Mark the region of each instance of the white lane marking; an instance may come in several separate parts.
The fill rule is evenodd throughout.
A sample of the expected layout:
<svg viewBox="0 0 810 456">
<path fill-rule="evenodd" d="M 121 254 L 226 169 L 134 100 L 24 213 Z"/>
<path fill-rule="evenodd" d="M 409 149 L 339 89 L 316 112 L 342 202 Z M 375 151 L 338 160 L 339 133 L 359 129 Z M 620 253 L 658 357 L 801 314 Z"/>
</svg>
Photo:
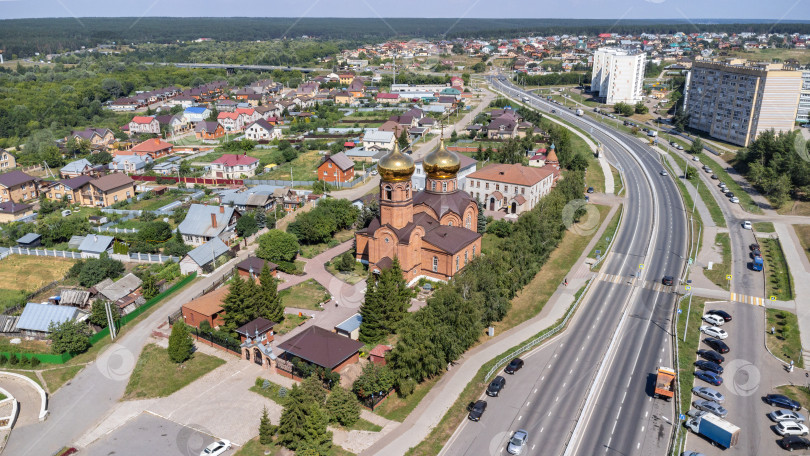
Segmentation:
<svg viewBox="0 0 810 456">
<path fill-rule="evenodd" d="M 532 401 L 528 401 L 526 404 L 526 406 L 529 406 L 531 402 Z"/>
<path fill-rule="evenodd" d="M 568 382 L 563 382 L 565 383 L 561 386 L 564 387 L 565 387 L 567 383 Z"/>
<path fill-rule="evenodd" d="M 637 449 L 641 448 L 640 447 L 640 442 L 638 442 L 637 445 Z"/>
<path fill-rule="evenodd" d="M 621 408 L 620 406 L 616 417 L 617 421 L 619 417 L 620 415 L 622 406 Z"/>
<path fill-rule="evenodd" d="M 531 448 L 531 450 L 534 450 L 536 445 L 533 444 Z"/>
<path fill-rule="evenodd" d="M 576 362 L 578 362 L 579 357 L 577 357 L 575 361 Z"/>
<path fill-rule="evenodd" d="M 544 380 L 544 376 L 542 376 L 541 379 L 541 381 Z M 535 389 L 535 393 L 537 390 L 538 389 Z"/>
<path fill-rule="evenodd" d="M 536 387 L 534 390 L 534 393 L 537 393 L 538 389 Z"/>
<path fill-rule="evenodd" d="M 556 402 L 559 400 L 559 396 L 558 395 L 555 399 L 555 403 Z"/>
<path fill-rule="evenodd" d="M 647 418 L 649 413 L 649 411 L 645 412 L 645 418 Z"/>
<path fill-rule="evenodd" d="M 521 416 L 519 416 L 518 420 L 519 422 L 522 418 L 522 414 Z"/>
<path fill-rule="evenodd" d="M 623 396 L 623 398 L 621 402 L 623 404 L 625 400 L 627 392 L 626 390 Z"/>
<path fill-rule="evenodd" d="M 643 433 L 645 429 L 645 426 L 642 426 L 641 431 Z"/>
<path fill-rule="evenodd" d="M 544 429 L 544 428 L 545 427 L 541 428 L 540 433 L 542 433 Z"/>
<path fill-rule="evenodd" d="M 569 372 L 569 375 L 572 374 L 573 370 L 572 368 Z"/>
</svg>

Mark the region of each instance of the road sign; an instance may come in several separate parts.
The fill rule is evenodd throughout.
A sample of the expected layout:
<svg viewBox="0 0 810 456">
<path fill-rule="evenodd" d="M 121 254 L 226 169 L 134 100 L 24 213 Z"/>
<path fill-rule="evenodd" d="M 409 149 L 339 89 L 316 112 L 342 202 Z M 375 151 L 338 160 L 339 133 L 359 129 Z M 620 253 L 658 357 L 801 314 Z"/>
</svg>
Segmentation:
<svg viewBox="0 0 810 456">
<path fill-rule="evenodd" d="M 772 296 L 774 295 L 770 296 L 770 301 L 776 301 L 776 296 Z"/>
<path fill-rule="evenodd" d="M 601 250 L 596 250 L 595 253 L 598 254 L 596 255 L 601 254 Z"/>
<path fill-rule="evenodd" d="M 678 309 L 677 312 L 679 314 L 683 313 L 682 312 L 682 309 Z"/>
<path fill-rule="evenodd" d="M 691 265 L 693 264 L 693 259 L 691 258 L 688 259 L 688 264 Z"/>
<path fill-rule="evenodd" d="M 732 276 L 733 275 L 729 274 L 727 276 L 726 274 L 726 278 L 728 281 L 732 280 Z"/>
<path fill-rule="evenodd" d="M 643 269 L 645 265 L 643 264 L 639 264 L 639 269 Z"/>
<path fill-rule="evenodd" d="M 680 420 L 684 420 L 685 419 L 685 415 L 684 414 L 680 414 L 679 417 Z"/>
<path fill-rule="evenodd" d="M 685 288 L 686 291 L 690 291 L 692 288 L 691 286 L 687 285 Z"/>
</svg>

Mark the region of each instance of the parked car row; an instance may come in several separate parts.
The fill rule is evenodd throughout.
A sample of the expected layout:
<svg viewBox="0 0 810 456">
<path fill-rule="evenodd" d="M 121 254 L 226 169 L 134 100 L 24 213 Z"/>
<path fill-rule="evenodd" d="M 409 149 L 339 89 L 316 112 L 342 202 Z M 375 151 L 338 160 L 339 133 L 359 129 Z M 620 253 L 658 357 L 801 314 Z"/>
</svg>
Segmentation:
<svg viewBox="0 0 810 456">
<path fill-rule="evenodd" d="M 514 455 L 518 455 L 523 453 L 527 445 L 528 435 L 527 431 L 520 429 L 514 432 L 507 445 L 507 453 Z M 487 407 L 487 401 L 483 400 L 479 400 L 468 405 L 468 419 L 472 421 L 480 421 Z M 501 391 L 505 388 L 506 380 L 504 376 L 499 375 L 492 380 L 485 391 L 487 396 L 492 397 L 498 397 Z M 504 373 L 513 375 L 524 366 L 524 361 L 519 358 L 513 358 L 504 369 Z"/>
<path fill-rule="evenodd" d="M 700 326 L 700 331 L 709 336 L 703 342 L 712 349 L 700 349 L 696 352 L 700 358 L 694 364 L 697 369 L 693 375 L 699 379 L 714 386 L 719 386 L 723 384 L 722 374 L 724 370 L 721 365 L 725 360 L 722 354 L 729 352 L 729 347 L 722 341 L 728 337 L 728 333 L 719 327 L 731 321 L 732 317 L 728 312 L 718 309 L 714 309 L 707 312 L 701 319 L 708 324 Z M 720 418 L 725 418 L 729 412 L 721 405 L 725 399 L 722 393 L 712 388 L 699 386 L 692 389 L 693 394 L 702 400 L 693 401 L 693 406 L 698 410 L 713 414 Z"/>
</svg>

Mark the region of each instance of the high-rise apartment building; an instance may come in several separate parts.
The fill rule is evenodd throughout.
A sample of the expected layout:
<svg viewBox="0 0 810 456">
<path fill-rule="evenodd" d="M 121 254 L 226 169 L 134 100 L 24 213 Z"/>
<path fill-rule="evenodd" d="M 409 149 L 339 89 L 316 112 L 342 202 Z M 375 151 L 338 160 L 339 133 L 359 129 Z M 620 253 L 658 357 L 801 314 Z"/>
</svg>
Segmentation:
<svg viewBox="0 0 810 456">
<path fill-rule="evenodd" d="M 606 104 L 613 104 L 621 102 L 628 103 L 635 103 L 642 100 L 643 92 L 643 83 L 646 60 L 646 55 L 642 52 L 617 48 L 601 48 L 594 53 L 593 60 L 591 91 L 599 93 L 599 97 L 604 99 Z"/>
<path fill-rule="evenodd" d="M 762 132 L 772 129 L 776 131 L 790 131 L 793 127 L 796 117 L 802 83 L 802 72 L 785 69 L 782 64 L 770 63 L 752 63 L 737 58 L 722 62 L 698 59 L 692 65 L 685 110 L 689 116 L 689 127 L 707 132 L 713 137 L 741 146 L 746 146 Z"/>
<path fill-rule="evenodd" d="M 804 70 L 802 73 L 802 84 L 797 114 L 796 121 L 802 123 L 806 123 L 810 122 L 810 70 Z"/>
</svg>

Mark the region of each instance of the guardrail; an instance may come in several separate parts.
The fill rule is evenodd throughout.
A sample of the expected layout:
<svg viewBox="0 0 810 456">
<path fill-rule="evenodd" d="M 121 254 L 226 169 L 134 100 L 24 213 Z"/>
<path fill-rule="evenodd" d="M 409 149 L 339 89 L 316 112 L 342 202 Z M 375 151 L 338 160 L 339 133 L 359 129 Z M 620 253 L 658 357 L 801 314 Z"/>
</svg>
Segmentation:
<svg viewBox="0 0 810 456">
<path fill-rule="evenodd" d="M 486 381 L 505 364 L 510 360 L 519 355 L 533 348 L 545 340 L 554 335 L 565 327 L 579 305 L 587 293 L 594 280 L 591 277 L 579 297 L 567 312 L 562 322 L 537 337 L 526 343 L 521 347 L 515 350 L 506 356 L 497 361 L 483 379 Z"/>
</svg>

